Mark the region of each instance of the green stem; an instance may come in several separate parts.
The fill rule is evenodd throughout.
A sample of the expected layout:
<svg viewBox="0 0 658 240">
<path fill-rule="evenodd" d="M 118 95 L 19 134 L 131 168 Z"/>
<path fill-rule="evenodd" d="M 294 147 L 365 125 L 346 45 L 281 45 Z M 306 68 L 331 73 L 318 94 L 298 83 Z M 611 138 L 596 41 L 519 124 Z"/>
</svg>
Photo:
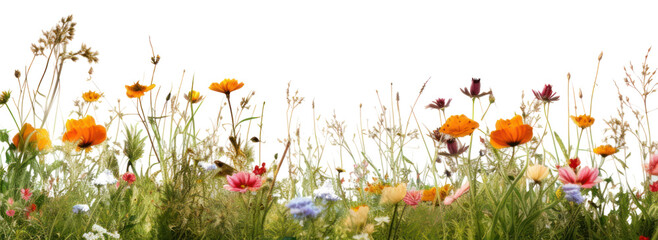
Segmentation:
<svg viewBox="0 0 658 240">
<path fill-rule="evenodd" d="M 500 212 L 507 199 L 511 193 L 514 189 L 516 185 L 520 180 L 523 176 L 529 164 L 529 160 L 528 158 L 524 167 L 519 173 L 516 177 L 514 181 L 509 187 L 504 196 L 499 203 L 494 214 L 491 225 L 484 238 L 491 239 L 491 235 L 496 224 L 497 219 Z M 513 161 L 515 153 L 515 147 L 513 147 L 512 150 L 512 154 L 511 161 Z"/>
<path fill-rule="evenodd" d="M 391 224 L 389 226 L 388 236 L 387 239 L 390 240 L 392 235 L 393 226 L 395 221 L 395 219 L 397 215 L 397 210 L 399 202 L 395 204 L 393 216 L 391 220 Z"/>
</svg>

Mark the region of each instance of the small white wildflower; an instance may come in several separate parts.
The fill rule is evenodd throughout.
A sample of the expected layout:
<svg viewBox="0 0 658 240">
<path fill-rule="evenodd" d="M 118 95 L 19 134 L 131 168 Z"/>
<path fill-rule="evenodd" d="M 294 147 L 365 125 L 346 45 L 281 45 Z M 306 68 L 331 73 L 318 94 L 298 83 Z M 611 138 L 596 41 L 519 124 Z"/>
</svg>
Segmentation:
<svg viewBox="0 0 658 240">
<path fill-rule="evenodd" d="M 87 204 L 76 204 L 78 205 L 74 205 L 72 211 L 77 214 L 80 213 L 84 213 L 88 212 L 90 208 L 89 207 Z"/>
<path fill-rule="evenodd" d="M 103 236 L 101 236 L 95 233 L 91 232 L 87 232 L 82 235 L 82 237 L 88 240 L 96 240 Z"/>
<path fill-rule="evenodd" d="M 358 240 L 369 240 L 370 238 L 369 239 L 369 234 L 367 233 L 360 233 L 362 234 L 355 235 L 354 234 L 353 239 Z"/>
<path fill-rule="evenodd" d="M 92 227 L 92 230 L 102 235 L 102 234 L 107 233 L 107 230 L 101 226 L 96 224 L 95 223 Z"/>
<path fill-rule="evenodd" d="M 390 218 L 387 216 L 383 216 L 379 217 L 375 217 L 374 220 L 376 221 L 376 225 L 378 226 L 384 224 L 384 223 L 388 223 L 390 222 Z"/>
<path fill-rule="evenodd" d="M 217 168 L 217 166 L 213 163 L 204 162 L 200 162 L 198 163 L 200 167 L 204 169 L 205 171 L 209 171 L 216 170 Z"/>
<path fill-rule="evenodd" d="M 114 184 L 119 180 L 117 180 L 109 169 L 107 169 L 105 170 L 96 177 L 98 178 L 93 179 L 92 182 L 95 185 L 100 186 L 112 184 Z"/>
<path fill-rule="evenodd" d="M 106 234 L 110 237 L 117 239 L 120 239 L 120 236 L 117 231 L 112 232 L 114 233 L 107 232 Z"/>
</svg>

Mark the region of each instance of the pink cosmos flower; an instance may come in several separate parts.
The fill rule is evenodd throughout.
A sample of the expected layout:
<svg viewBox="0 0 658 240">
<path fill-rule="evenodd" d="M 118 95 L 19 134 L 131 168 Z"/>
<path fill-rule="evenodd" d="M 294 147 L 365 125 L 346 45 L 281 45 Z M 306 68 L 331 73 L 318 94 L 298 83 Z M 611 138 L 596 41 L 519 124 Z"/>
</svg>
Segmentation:
<svg viewBox="0 0 658 240">
<path fill-rule="evenodd" d="M 582 188 L 590 188 L 602 181 L 599 177 L 599 173 L 598 169 L 592 169 L 589 167 L 584 167 L 580 170 L 579 170 L 577 175 L 571 168 L 563 167 L 558 169 L 560 180 L 563 184 L 574 184 L 581 185 Z"/>
<path fill-rule="evenodd" d="M 26 201 L 30 201 L 29 200 L 32 195 L 32 191 L 31 193 L 29 188 L 25 188 L 27 189 L 22 189 L 20 190 L 22 198 Z"/>
<path fill-rule="evenodd" d="M 422 198 L 422 191 L 407 191 L 405 196 L 403 199 L 403 200 L 407 205 L 412 206 L 415 208 L 421 200 Z"/>
<path fill-rule="evenodd" d="M 131 185 L 135 180 L 136 182 L 136 177 L 134 173 L 127 172 L 122 175 L 122 179 L 128 183 L 128 185 Z"/>
<path fill-rule="evenodd" d="M 248 190 L 253 192 L 258 190 L 262 185 L 262 181 L 260 177 L 252 173 L 246 172 L 239 172 L 231 176 L 227 176 L 228 185 L 224 185 L 224 188 L 230 191 L 245 193 Z"/>
<path fill-rule="evenodd" d="M 466 184 L 462 185 L 460 189 L 457 190 L 454 194 L 449 196 L 444 199 L 444 205 L 449 205 L 453 203 L 456 200 L 470 189 L 470 184 L 467 182 Z"/>
<path fill-rule="evenodd" d="M 5 212 L 7 216 L 12 217 L 15 215 L 15 210 L 8 210 Z"/>
<path fill-rule="evenodd" d="M 646 170 L 648 174 L 658 176 L 658 154 L 653 154 L 650 160 L 649 164 L 645 164 L 645 170 Z"/>
</svg>

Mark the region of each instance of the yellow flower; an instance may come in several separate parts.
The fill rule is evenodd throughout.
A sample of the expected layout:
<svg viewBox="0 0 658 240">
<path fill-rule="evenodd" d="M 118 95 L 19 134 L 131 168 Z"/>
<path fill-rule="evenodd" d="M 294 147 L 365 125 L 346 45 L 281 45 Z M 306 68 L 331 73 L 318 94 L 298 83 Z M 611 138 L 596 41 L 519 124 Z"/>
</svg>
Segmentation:
<svg viewBox="0 0 658 240">
<path fill-rule="evenodd" d="M 349 214 L 346 219 L 345 223 L 348 227 L 356 229 L 362 226 L 366 223 L 368 217 L 369 207 L 366 205 L 362 205 L 350 209 Z"/>
<path fill-rule="evenodd" d="M 477 122 L 470 119 L 464 115 L 454 115 L 449 117 L 443 125 L 439 130 L 442 133 L 447 134 L 455 138 L 471 135 L 475 129 L 476 129 L 480 126 Z"/>
<path fill-rule="evenodd" d="M 37 149 L 41 151 L 47 149 L 51 147 L 51 141 L 48 134 L 47 130 L 41 128 L 36 130 L 30 123 L 25 123 L 20 130 L 20 132 L 15 135 L 13 139 L 13 143 L 19 151 L 23 151 L 26 145 L 30 146 L 32 144 L 36 144 Z"/>
<path fill-rule="evenodd" d="M 197 103 L 203 99 L 199 92 L 192 90 L 187 94 L 184 94 L 184 98 L 190 102 L 191 104 Z"/>
<path fill-rule="evenodd" d="M 103 94 L 101 92 L 100 94 L 93 91 L 89 91 L 82 94 L 82 99 L 83 97 L 84 101 L 89 103 L 98 101 L 99 99 Z"/>
<path fill-rule="evenodd" d="M 453 188 L 454 187 L 450 184 L 445 184 L 444 186 L 439 189 L 439 197 L 442 202 L 446 197 L 450 195 L 450 192 Z"/>
<path fill-rule="evenodd" d="M 209 89 L 215 91 L 227 94 L 229 94 L 234 91 L 239 89 L 244 86 L 244 83 L 238 83 L 238 81 L 234 79 L 224 79 L 222 82 L 218 83 L 212 83 Z"/>
<path fill-rule="evenodd" d="M 560 186 L 556 191 L 556 193 L 555 191 L 556 197 L 557 199 L 561 199 L 563 195 L 562 187 Z"/>
<path fill-rule="evenodd" d="M 144 93 L 149 91 L 155 87 L 155 84 L 151 84 L 150 86 L 140 85 L 138 81 L 132 85 L 126 85 L 127 95 L 130 98 L 138 98 L 144 95 Z"/>
<path fill-rule="evenodd" d="M 384 205 L 391 204 L 395 204 L 399 202 L 405 197 L 406 193 L 406 183 L 402 183 L 400 184 L 399 184 L 395 187 L 385 187 L 382 191 L 381 199 L 380 200 L 380 204 Z"/>
<path fill-rule="evenodd" d="M 533 165 L 526 170 L 525 176 L 530 179 L 536 182 L 536 183 L 540 183 L 542 181 L 548 176 L 549 172 L 548 168 L 546 166 L 540 165 Z"/>
<path fill-rule="evenodd" d="M 589 127 L 594 123 L 595 119 L 588 115 L 582 115 L 578 116 L 571 116 L 572 121 L 579 127 L 584 129 L 585 128 Z"/>
<path fill-rule="evenodd" d="M 496 130 L 490 133 L 490 143 L 494 148 L 499 149 L 509 147 L 513 147 L 522 144 L 526 143 L 532 139 L 533 133 L 533 129 L 530 125 L 524 124 L 521 116 L 516 115 L 511 119 L 501 119 L 496 122 Z"/>
<path fill-rule="evenodd" d="M 596 154 L 598 154 L 605 158 L 606 157 L 613 154 L 617 152 L 617 149 L 613 147 L 610 145 L 602 145 L 597 147 L 592 151 Z"/>
</svg>

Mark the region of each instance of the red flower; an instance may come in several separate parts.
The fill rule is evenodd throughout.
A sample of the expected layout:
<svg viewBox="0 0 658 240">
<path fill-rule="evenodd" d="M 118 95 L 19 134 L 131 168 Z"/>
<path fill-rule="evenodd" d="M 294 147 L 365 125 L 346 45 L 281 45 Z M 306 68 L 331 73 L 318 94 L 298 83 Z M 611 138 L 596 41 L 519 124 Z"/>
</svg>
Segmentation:
<svg viewBox="0 0 658 240">
<path fill-rule="evenodd" d="M 265 166 L 266 165 L 263 161 L 262 166 L 263 167 L 259 167 L 257 164 L 254 168 L 253 173 L 257 175 L 261 176 L 267 172 L 267 170 Z"/>
<path fill-rule="evenodd" d="M 658 181 L 654 181 L 656 182 L 653 182 L 653 184 L 649 185 L 651 193 L 652 192 L 657 192 L 658 190 Z"/>
<path fill-rule="evenodd" d="M 122 179 L 128 183 L 128 185 L 131 185 L 135 180 L 136 182 L 136 177 L 134 173 L 127 172 L 122 175 Z"/>
<path fill-rule="evenodd" d="M 557 93 L 553 92 L 552 87 L 550 84 L 546 84 L 541 92 L 533 90 L 532 90 L 535 96 L 538 100 L 550 103 L 551 102 L 559 100 L 559 96 L 555 96 L 556 94 Z"/>
<path fill-rule="evenodd" d="M 31 193 L 29 188 L 25 188 L 27 189 L 22 189 L 20 190 L 22 198 L 26 201 L 30 201 L 29 200 L 32 195 L 32 191 Z"/>
<path fill-rule="evenodd" d="M 640 236 L 639 239 L 640 240 L 651 240 L 649 238 L 644 236 Z"/>
<path fill-rule="evenodd" d="M 576 170 L 579 166 L 581 162 L 578 157 L 573 159 L 569 159 L 568 163 L 570 167 L 574 170 Z"/>
<path fill-rule="evenodd" d="M 32 203 L 34 204 L 32 204 L 27 208 L 26 209 L 26 216 L 29 220 L 30 217 L 30 214 L 33 212 L 35 212 L 37 208 L 36 204 Z"/>
</svg>

